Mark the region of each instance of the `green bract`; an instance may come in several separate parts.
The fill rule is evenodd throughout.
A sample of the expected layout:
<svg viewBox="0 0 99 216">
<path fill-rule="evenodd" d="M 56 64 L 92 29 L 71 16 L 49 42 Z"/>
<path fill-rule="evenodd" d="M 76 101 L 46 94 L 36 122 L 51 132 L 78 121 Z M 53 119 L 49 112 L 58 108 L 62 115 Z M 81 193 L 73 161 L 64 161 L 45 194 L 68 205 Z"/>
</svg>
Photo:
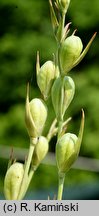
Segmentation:
<svg viewBox="0 0 99 216">
<path fill-rule="evenodd" d="M 83 45 L 81 39 L 77 36 L 73 35 L 69 37 L 62 43 L 59 53 L 59 58 L 61 70 L 61 73 L 65 75 L 65 73 L 66 75 L 68 71 L 70 71 L 74 63 L 76 62 L 80 55 L 82 51 L 83 47 Z"/>
<path fill-rule="evenodd" d="M 57 118 L 61 118 L 60 117 L 62 113 L 62 116 L 64 116 L 66 110 L 70 104 L 74 96 L 75 90 L 75 86 L 74 82 L 72 78 L 68 76 L 63 77 L 65 78 L 60 77 L 56 79 L 53 85 L 51 94 L 52 98 L 52 101 L 53 105 L 56 115 Z M 62 93 L 62 97 L 61 99 L 61 95 Z"/>
<path fill-rule="evenodd" d="M 44 102 L 40 99 L 36 98 L 30 101 L 32 102 L 29 102 L 29 88 L 27 88 L 27 92 L 26 107 L 25 119 L 28 132 L 30 137 L 34 137 L 34 138 L 39 136 L 41 135 L 44 128 L 45 123 L 47 118 L 47 108 Z"/>
<path fill-rule="evenodd" d="M 35 168 L 39 167 L 38 166 L 44 158 L 46 155 L 48 151 L 49 146 L 47 138 L 43 137 L 45 136 L 40 136 L 38 139 L 37 145 L 35 147 L 32 159 L 32 166 Z"/>
<path fill-rule="evenodd" d="M 42 66 L 39 70 L 37 74 L 37 82 L 42 94 L 43 94 L 45 100 L 46 99 L 47 99 L 50 94 L 51 86 L 52 88 L 53 81 L 55 77 L 55 66 L 53 62 L 51 61 L 47 61 L 46 63 L 42 65 Z"/>
<path fill-rule="evenodd" d="M 7 200 L 17 200 L 18 195 L 20 190 L 20 187 L 21 185 L 24 172 L 24 169 L 23 164 L 17 162 L 12 165 L 11 166 L 7 171 L 4 182 L 4 193 Z"/>
</svg>

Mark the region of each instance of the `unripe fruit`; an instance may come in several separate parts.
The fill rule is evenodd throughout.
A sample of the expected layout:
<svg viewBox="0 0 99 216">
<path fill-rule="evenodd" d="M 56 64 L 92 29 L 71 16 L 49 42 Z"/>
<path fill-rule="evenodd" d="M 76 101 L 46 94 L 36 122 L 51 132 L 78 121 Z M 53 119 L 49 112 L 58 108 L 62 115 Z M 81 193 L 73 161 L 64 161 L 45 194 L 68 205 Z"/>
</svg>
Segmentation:
<svg viewBox="0 0 99 216">
<path fill-rule="evenodd" d="M 71 70 L 72 67 L 75 62 L 79 57 L 82 51 L 83 47 L 82 41 L 81 40 L 78 36 L 72 35 L 70 37 L 66 38 L 66 40 L 62 43 L 59 54 L 60 64 L 62 72 L 62 74 L 65 74 L 63 75 L 67 74 L 67 72 Z"/>
<path fill-rule="evenodd" d="M 24 169 L 23 164 L 17 162 L 13 164 L 12 164 L 8 170 L 7 171 L 4 182 L 4 193 L 7 200 L 17 200 L 18 195 L 20 190 L 20 185 L 21 187 L 22 180 L 24 173 Z"/>
<path fill-rule="evenodd" d="M 44 128 L 45 123 L 47 116 L 47 108 L 43 101 L 37 98 L 34 99 L 29 102 L 29 83 L 27 86 L 26 106 L 25 113 L 25 119 L 26 125 L 28 132 L 29 136 L 33 138 L 36 138 L 41 135 L 42 132 Z"/>
<path fill-rule="evenodd" d="M 70 167 L 74 161 L 75 159 L 76 154 L 75 150 L 75 146 L 77 142 L 78 139 L 76 135 L 71 133 L 67 133 L 63 135 L 58 141 L 56 145 L 56 156 L 57 164 L 59 172 L 60 173 L 64 173 L 70 169 Z"/>
<path fill-rule="evenodd" d="M 45 64 L 44 63 L 38 72 L 37 75 L 37 82 L 42 94 L 43 94 L 45 100 L 49 97 L 51 88 L 53 83 L 53 81 L 55 77 L 55 66 L 53 62 L 51 61 L 47 61 Z"/>
<path fill-rule="evenodd" d="M 43 101 L 37 98 L 36 98 L 32 100 L 31 101 L 29 104 L 30 108 L 30 112 L 35 128 L 34 126 L 30 134 L 33 138 L 34 137 L 36 136 L 36 137 L 41 135 L 46 121 L 47 115 L 47 108 Z"/>
<path fill-rule="evenodd" d="M 57 165 L 59 173 L 60 176 L 65 174 L 71 167 L 73 163 L 74 163 L 77 158 L 79 153 L 82 140 L 84 127 L 84 112 L 82 109 L 82 116 L 79 132 L 78 136 L 74 135 L 76 134 L 68 133 L 64 134 L 63 136 L 58 139 L 56 146 L 56 155 Z"/>
<path fill-rule="evenodd" d="M 32 160 L 32 166 L 35 168 L 39 167 L 38 166 L 44 158 L 46 155 L 48 151 L 49 146 L 48 141 L 44 136 L 41 136 L 38 138 L 38 142 L 35 147 Z"/>
<path fill-rule="evenodd" d="M 53 85 L 51 94 L 52 98 L 52 101 L 55 112 L 57 118 L 60 118 L 60 115 L 64 116 L 65 112 L 70 104 L 74 96 L 75 90 L 75 86 L 74 82 L 72 78 L 68 76 L 63 77 L 65 78 L 58 77 L 60 78 L 56 79 Z M 62 92 L 62 96 L 63 100 L 61 100 L 61 94 Z"/>
</svg>

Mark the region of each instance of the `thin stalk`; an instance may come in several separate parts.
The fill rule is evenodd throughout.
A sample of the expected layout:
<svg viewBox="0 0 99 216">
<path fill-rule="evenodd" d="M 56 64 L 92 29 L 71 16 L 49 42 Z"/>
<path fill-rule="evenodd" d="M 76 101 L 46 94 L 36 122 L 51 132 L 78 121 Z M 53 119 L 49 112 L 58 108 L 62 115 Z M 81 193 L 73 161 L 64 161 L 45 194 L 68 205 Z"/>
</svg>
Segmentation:
<svg viewBox="0 0 99 216">
<path fill-rule="evenodd" d="M 61 90 L 60 103 L 60 109 L 59 113 L 58 126 L 58 140 L 61 135 L 63 124 L 63 115 L 62 110 L 63 112 L 63 107 L 64 93 L 64 81 L 62 76 L 62 81 Z"/>
<path fill-rule="evenodd" d="M 58 124 L 58 135 L 57 139 L 59 139 L 61 135 L 62 131 L 62 129 L 63 121 L 61 119 Z"/>
<path fill-rule="evenodd" d="M 53 131 L 54 131 L 56 127 L 57 120 L 56 117 L 52 123 L 46 138 L 48 139 L 48 143 L 50 141 L 53 136 Z"/>
<path fill-rule="evenodd" d="M 21 200 L 25 195 L 26 193 L 32 179 L 35 172 L 35 170 L 30 170 L 30 173 L 29 174 L 27 184 L 26 182 L 24 193 L 23 192 L 22 197 Z"/>
<path fill-rule="evenodd" d="M 26 186 L 28 182 L 28 175 L 31 163 L 32 159 L 33 151 L 34 153 L 35 144 L 36 144 L 33 139 L 30 139 L 30 145 L 29 150 L 28 157 L 26 161 L 24 172 L 24 173 L 21 186 L 17 200 L 21 200 L 23 197 L 24 191 L 26 191 Z"/>
<path fill-rule="evenodd" d="M 62 14 L 61 20 L 60 23 L 60 37 L 58 38 L 60 38 L 57 42 L 57 46 L 56 59 L 56 67 L 58 65 L 60 73 L 61 75 L 62 73 L 62 69 L 61 68 L 59 56 L 60 54 L 59 55 L 60 51 L 62 40 L 64 33 L 65 19 L 65 14 Z"/>
<path fill-rule="evenodd" d="M 58 189 L 58 193 L 57 200 L 62 200 L 63 190 L 65 177 L 65 174 L 62 176 L 59 175 L 59 180 Z"/>
<path fill-rule="evenodd" d="M 61 42 L 64 34 L 65 19 L 65 14 L 63 12 L 62 16 L 62 20 L 61 29 Z"/>
</svg>

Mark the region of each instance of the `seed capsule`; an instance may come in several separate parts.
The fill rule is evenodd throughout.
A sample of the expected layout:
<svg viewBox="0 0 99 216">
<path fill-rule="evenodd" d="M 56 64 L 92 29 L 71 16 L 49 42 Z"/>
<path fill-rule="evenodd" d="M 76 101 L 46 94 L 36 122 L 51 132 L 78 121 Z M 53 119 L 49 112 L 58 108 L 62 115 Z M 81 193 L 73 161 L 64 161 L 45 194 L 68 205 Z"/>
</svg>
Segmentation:
<svg viewBox="0 0 99 216">
<path fill-rule="evenodd" d="M 60 175 L 63 174 L 64 174 L 70 169 L 72 165 L 75 161 L 77 158 L 79 153 L 82 140 L 83 133 L 84 127 L 84 112 L 82 109 L 82 118 L 79 132 L 78 137 L 74 134 L 70 133 L 68 133 L 64 134 L 57 142 L 56 147 L 56 158 L 58 170 Z"/>
<path fill-rule="evenodd" d="M 48 151 L 49 146 L 48 141 L 44 136 L 40 136 L 38 139 L 38 142 L 36 146 L 35 147 L 32 160 L 32 166 L 35 168 L 39 167 L 38 166 L 44 158 L 46 155 Z"/>
<path fill-rule="evenodd" d="M 49 97 L 50 93 L 54 78 L 55 78 L 55 66 L 53 62 L 51 61 L 47 61 L 46 63 L 42 65 L 42 66 L 38 72 L 37 75 L 37 82 L 42 94 L 43 94 L 45 100 Z"/>
<path fill-rule="evenodd" d="M 17 200 L 18 195 L 19 193 L 22 180 L 24 172 L 24 169 L 23 164 L 17 162 L 12 165 L 10 167 L 7 171 L 4 182 L 4 193 L 7 200 Z"/>
<path fill-rule="evenodd" d="M 69 72 L 73 66 L 74 63 L 76 62 L 80 55 L 82 51 L 83 47 L 82 41 L 81 40 L 78 36 L 72 35 L 69 37 L 63 42 L 61 47 L 60 50 L 59 56 L 61 69 L 62 70 L 62 74 L 65 74 L 63 75 L 67 74 L 68 70 Z"/>
<path fill-rule="evenodd" d="M 58 77 L 60 78 L 56 79 L 54 83 L 52 88 L 52 92 L 51 97 L 52 95 L 52 101 L 53 105 L 56 115 L 57 118 L 61 118 L 60 117 L 62 113 L 62 116 L 64 116 L 65 112 L 70 104 L 74 96 L 75 90 L 75 86 L 74 82 L 72 78 L 68 76 L 63 77 L 65 78 Z"/>
<path fill-rule="evenodd" d="M 27 128 L 29 135 L 29 136 L 34 138 L 39 136 L 41 135 L 44 128 L 45 122 L 46 122 L 47 114 L 47 108 L 43 101 L 40 99 L 36 98 L 32 100 L 29 103 L 29 89 L 27 89 L 27 95 L 26 104 L 26 108 L 25 119 Z"/>
<path fill-rule="evenodd" d="M 78 138 L 77 137 L 75 134 L 68 133 L 66 134 L 65 134 L 61 137 L 56 145 L 56 155 L 57 165 L 60 173 L 66 173 L 64 172 L 68 171 L 69 167 L 68 166 L 68 160 L 74 159 L 72 158 L 75 157 L 75 146 Z"/>
</svg>

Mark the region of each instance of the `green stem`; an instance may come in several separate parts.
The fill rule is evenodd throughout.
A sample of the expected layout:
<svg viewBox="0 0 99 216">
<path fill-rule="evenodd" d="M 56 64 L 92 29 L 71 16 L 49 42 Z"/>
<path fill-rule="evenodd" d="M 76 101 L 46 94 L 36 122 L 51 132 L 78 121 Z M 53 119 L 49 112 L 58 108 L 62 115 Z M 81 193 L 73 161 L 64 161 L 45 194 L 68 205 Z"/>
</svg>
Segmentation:
<svg viewBox="0 0 99 216">
<path fill-rule="evenodd" d="M 63 109 L 64 95 L 64 81 L 63 77 L 61 77 L 62 81 L 61 90 L 60 103 L 59 117 L 58 122 L 58 140 L 61 135 L 63 124 Z"/>
<path fill-rule="evenodd" d="M 34 140 L 36 139 L 30 138 L 30 146 L 27 160 L 26 161 L 24 172 L 24 173 L 21 186 L 18 196 L 17 200 L 21 200 L 23 197 L 25 193 L 23 192 L 26 192 L 26 186 L 28 183 L 28 175 L 31 163 L 32 159 L 32 157 L 36 143 L 38 141 Z"/>
<path fill-rule="evenodd" d="M 60 67 L 59 68 L 60 74 L 62 74 L 62 69 L 61 68 L 59 54 L 60 56 L 60 51 L 62 40 L 64 33 L 65 17 L 65 14 L 62 14 L 61 17 L 60 25 L 59 29 L 60 27 L 59 32 L 60 32 L 59 36 L 60 34 L 59 39 L 57 42 L 57 46 L 56 59 L 56 66 Z"/>
<path fill-rule="evenodd" d="M 58 194 L 57 198 L 58 200 L 62 200 L 63 188 L 64 186 L 65 174 L 61 176 L 59 174 L 59 181 L 58 190 Z"/>
<path fill-rule="evenodd" d="M 58 124 L 58 140 L 60 138 L 62 130 L 63 121 L 61 119 Z"/>
<path fill-rule="evenodd" d="M 21 200 L 25 195 L 26 193 L 32 179 L 34 174 L 35 170 L 30 170 L 29 177 L 28 175 L 28 180 L 25 186 L 25 189 L 22 195 L 22 196 Z"/>
<path fill-rule="evenodd" d="M 62 41 L 62 40 L 64 32 L 65 20 L 65 14 L 63 12 L 62 16 L 62 20 L 61 29 L 61 43 Z"/>
</svg>

